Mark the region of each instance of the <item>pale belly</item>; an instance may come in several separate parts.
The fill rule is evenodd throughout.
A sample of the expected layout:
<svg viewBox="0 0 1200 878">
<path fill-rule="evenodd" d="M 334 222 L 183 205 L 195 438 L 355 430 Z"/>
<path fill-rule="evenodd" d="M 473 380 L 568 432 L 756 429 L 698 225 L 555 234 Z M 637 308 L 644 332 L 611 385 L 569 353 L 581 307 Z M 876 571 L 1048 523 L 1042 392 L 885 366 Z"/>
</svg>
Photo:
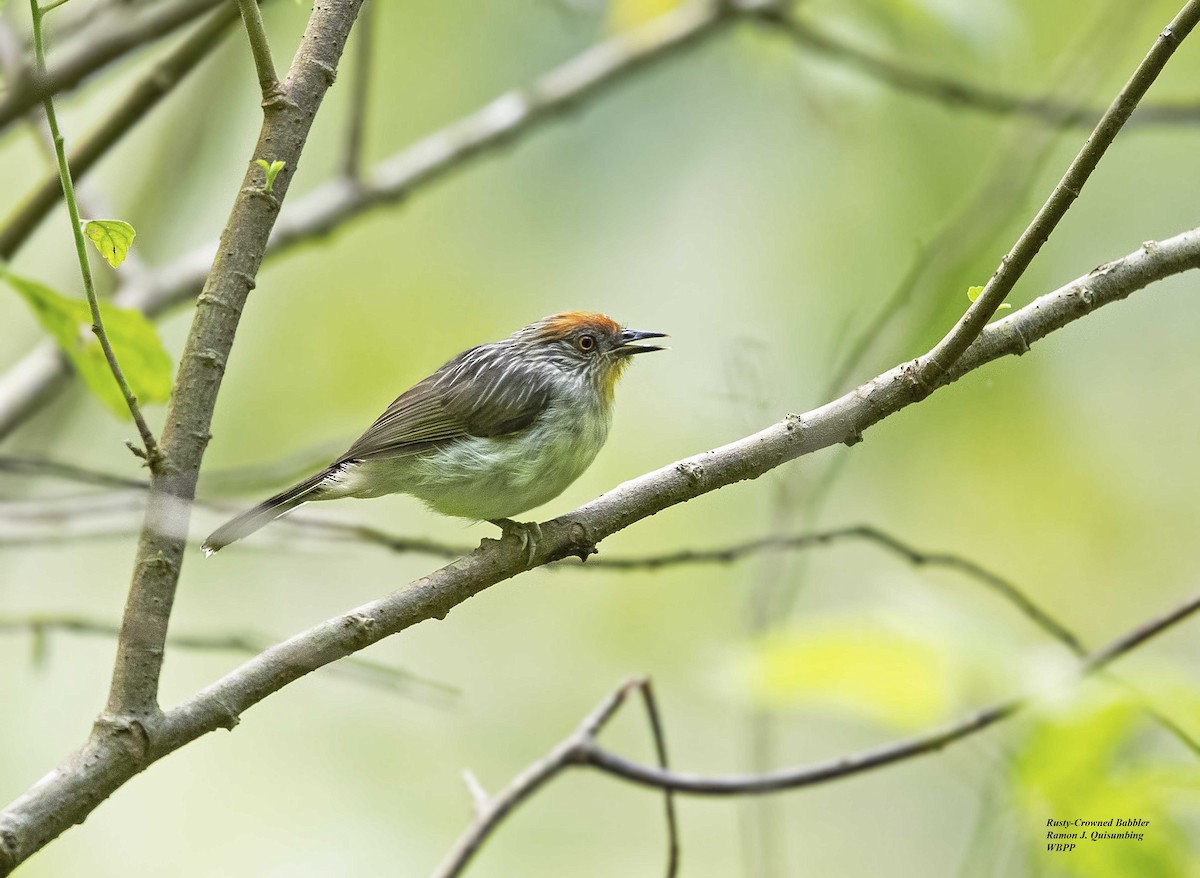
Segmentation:
<svg viewBox="0 0 1200 878">
<path fill-rule="evenodd" d="M 344 496 L 372 497 L 390 493 L 405 493 L 419 498 L 436 511 L 446 515 L 481 520 L 513 517 L 555 498 L 590 466 L 607 438 L 609 417 L 600 411 L 570 417 L 545 418 L 525 432 L 511 436 L 490 438 L 470 437 L 432 451 L 403 457 L 365 461 L 340 475 L 338 487 L 325 493 L 325 497 Z"/>
</svg>

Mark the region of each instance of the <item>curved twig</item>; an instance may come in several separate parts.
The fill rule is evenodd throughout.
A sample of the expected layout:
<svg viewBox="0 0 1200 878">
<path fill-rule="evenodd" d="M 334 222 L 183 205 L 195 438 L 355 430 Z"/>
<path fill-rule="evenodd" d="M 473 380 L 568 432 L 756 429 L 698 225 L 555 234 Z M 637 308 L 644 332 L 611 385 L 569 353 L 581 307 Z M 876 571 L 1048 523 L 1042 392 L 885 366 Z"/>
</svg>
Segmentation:
<svg viewBox="0 0 1200 878">
<path fill-rule="evenodd" d="M 902 742 L 811 766 L 789 768 L 758 775 L 735 775 L 715 777 L 681 773 L 641 765 L 597 747 L 590 750 L 585 757 L 586 764 L 610 774 L 646 786 L 689 794 L 719 796 L 764 794 L 796 789 L 840 779 L 930 753 L 983 730 L 1011 716 L 1027 705 L 1029 699 L 1014 699 L 988 707 L 946 728 Z M 1200 596 L 1196 596 L 1161 617 L 1149 621 L 1089 655 L 1079 666 L 1080 675 L 1095 673 L 1148 640 L 1200 610 Z"/>
</svg>

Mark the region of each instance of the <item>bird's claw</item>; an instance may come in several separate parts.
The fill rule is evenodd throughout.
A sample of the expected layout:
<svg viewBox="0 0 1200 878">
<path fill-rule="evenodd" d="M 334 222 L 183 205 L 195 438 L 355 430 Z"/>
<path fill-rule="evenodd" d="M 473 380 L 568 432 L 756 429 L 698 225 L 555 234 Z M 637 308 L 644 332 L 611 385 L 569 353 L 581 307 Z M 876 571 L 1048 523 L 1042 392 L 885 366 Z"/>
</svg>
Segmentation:
<svg viewBox="0 0 1200 878">
<path fill-rule="evenodd" d="M 520 522 L 509 519 L 496 519 L 489 522 L 500 528 L 505 539 L 511 536 L 520 541 L 522 551 L 525 552 L 527 566 L 532 566 L 542 535 L 540 524 L 536 522 Z"/>
</svg>

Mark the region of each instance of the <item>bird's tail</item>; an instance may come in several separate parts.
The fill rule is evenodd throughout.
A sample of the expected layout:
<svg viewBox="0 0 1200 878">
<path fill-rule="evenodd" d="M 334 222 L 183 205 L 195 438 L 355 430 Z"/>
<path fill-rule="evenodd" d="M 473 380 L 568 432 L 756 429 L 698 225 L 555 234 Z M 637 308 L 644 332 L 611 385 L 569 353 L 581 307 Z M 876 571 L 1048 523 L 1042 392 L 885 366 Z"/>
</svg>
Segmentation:
<svg viewBox="0 0 1200 878">
<path fill-rule="evenodd" d="M 277 494 L 228 521 L 207 537 L 202 545 L 203 554 L 210 556 L 222 548 L 253 533 L 293 509 L 314 498 L 312 494 L 333 471 L 331 467 Z"/>
</svg>

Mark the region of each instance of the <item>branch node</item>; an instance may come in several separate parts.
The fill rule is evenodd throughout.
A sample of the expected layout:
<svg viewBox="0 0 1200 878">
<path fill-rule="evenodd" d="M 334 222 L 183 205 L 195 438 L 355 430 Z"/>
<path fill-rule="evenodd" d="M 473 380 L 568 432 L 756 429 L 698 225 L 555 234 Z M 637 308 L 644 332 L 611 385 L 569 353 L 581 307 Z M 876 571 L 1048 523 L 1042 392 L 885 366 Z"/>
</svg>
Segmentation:
<svg viewBox="0 0 1200 878">
<path fill-rule="evenodd" d="M 596 541 L 589 532 L 587 525 L 583 522 L 576 520 L 571 523 L 569 532 L 570 542 L 563 550 L 562 557 L 573 555 L 585 563 L 590 556 L 598 553 Z"/>
<path fill-rule="evenodd" d="M 342 618 L 342 627 L 353 631 L 353 638 L 358 649 L 374 641 L 374 629 L 377 621 L 367 613 L 351 613 Z"/>
<path fill-rule="evenodd" d="M 1089 313 L 1097 307 L 1096 297 L 1093 291 L 1087 286 L 1076 287 L 1075 294 L 1082 306 L 1085 313 Z M 1027 344 L 1025 349 L 1028 350 Z"/>
<path fill-rule="evenodd" d="M 490 797 L 478 779 L 467 767 L 462 770 L 463 779 L 472 799 L 474 813 L 477 818 L 483 815 L 490 801 Z"/>
<path fill-rule="evenodd" d="M 900 377 L 914 389 L 918 401 L 930 395 L 936 387 L 925 378 L 924 372 L 926 369 L 940 376 L 945 371 L 935 356 L 929 356 L 923 364 L 921 359 L 915 359 L 903 365 L 900 370 Z"/>
<path fill-rule="evenodd" d="M 247 291 L 255 290 L 256 286 L 256 277 L 244 271 L 234 269 L 229 271 L 229 275 L 240 280 L 245 284 Z M 261 193 L 261 190 L 252 190 L 257 191 Z"/>
<path fill-rule="evenodd" d="M 111 715 L 106 713 L 98 716 L 94 723 L 94 734 L 102 736 L 118 745 L 129 754 L 140 760 L 145 758 L 149 750 L 150 742 L 150 735 L 143 721 L 132 717 Z"/>
<path fill-rule="evenodd" d="M 193 353 L 192 358 L 211 368 L 223 373 L 226 365 L 226 358 L 222 353 L 211 348 L 207 348 Z"/>
</svg>

